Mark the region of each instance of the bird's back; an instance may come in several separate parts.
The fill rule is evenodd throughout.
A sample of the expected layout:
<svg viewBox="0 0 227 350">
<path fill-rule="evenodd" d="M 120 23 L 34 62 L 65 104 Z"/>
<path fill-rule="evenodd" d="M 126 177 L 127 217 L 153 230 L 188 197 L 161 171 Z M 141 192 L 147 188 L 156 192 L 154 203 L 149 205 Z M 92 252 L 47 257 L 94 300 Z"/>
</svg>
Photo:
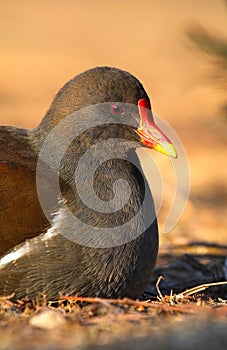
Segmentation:
<svg viewBox="0 0 227 350">
<path fill-rule="evenodd" d="M 1 241 L 0 246 L 0 257 L 2 255 L 17 244 L 22 242 L 26 239 L 33 237 L 43 229 L 45 223 L 47 226 L 47 221 L 40 207 L 36 191 L 35 182 L 37 156 L 29 144 L 28 130 L 11 127 L 6 127 L 2 126 L 0 129 L 0 237 Z"/>
</svg>

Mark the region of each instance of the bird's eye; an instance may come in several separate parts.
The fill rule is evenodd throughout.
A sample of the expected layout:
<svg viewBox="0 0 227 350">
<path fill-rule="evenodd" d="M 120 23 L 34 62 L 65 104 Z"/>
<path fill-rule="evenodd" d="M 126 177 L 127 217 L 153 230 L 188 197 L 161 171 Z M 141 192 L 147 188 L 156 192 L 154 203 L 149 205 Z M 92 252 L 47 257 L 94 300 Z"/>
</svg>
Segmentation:
<svg viewBox="0 0 227 350">
<path fill-rule="evenodd" d="M 110 109 L 112 114 L 119 115 L 123 112 L 123 108 L 119 103 L 115 103 L 111 105 Z"/>
</svg>

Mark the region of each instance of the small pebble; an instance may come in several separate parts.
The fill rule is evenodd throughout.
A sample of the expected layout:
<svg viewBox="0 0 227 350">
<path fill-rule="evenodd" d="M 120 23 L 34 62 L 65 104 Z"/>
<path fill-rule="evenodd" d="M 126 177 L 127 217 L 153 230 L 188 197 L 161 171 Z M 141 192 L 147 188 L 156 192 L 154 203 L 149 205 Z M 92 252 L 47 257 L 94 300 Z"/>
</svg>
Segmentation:
<svg viewBox="0 0 227 350">
<path fill-rule="evenodd" d="M 51 310 L 50 309 L 46 309 L 33 316 L 29 321 L 31 326 L 43 329 L 47 329 L 51 330 L 61 326 L 65 324 L 67 322 L 66 321 L 63 315 L 57 311 Z"/>
</svg>

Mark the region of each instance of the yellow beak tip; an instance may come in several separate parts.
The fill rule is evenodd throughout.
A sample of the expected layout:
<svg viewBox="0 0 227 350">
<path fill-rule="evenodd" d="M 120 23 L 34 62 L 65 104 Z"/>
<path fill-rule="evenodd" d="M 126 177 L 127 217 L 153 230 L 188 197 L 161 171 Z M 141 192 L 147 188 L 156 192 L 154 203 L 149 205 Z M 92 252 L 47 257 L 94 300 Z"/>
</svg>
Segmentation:
<svg viewBox="0 0 227 350">
<path fill-rule="evenodd" d="M 177 153 L 174 147 L 171 143 L 166 142 L 162 142 L 157 144 L 153 147 L 156 151 L 166 155 L 173 158 L 177 158 Z"/>
</svg>

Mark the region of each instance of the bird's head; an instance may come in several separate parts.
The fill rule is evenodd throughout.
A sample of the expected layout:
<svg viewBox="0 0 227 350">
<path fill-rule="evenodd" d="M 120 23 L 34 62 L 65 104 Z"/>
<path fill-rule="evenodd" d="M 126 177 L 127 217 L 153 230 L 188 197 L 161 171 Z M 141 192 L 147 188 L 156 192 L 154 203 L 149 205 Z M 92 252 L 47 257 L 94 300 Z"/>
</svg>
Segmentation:
<svg viewBox="0 0 227 350">
<path fill-rule="evenodd" d="M 38 127 L 39 132 L 44 131 L 47 136 L 57 124 L 72 113 L 82 110 L 86 107 L 91 106 L 95 107 L 89 113 L 89 118 L 93 120 L 100 117 L 100 110 L 98 106 L 104 104 L 103 108 L 101 107 L 102 113 L 106 114 L 106 121 L 119 122 L 120 126 L 112 127 L 113 136 L 117 137 L 124 136 L 132 140 L 139 141 L 141 146 L 150 148 L 169 156 L 177 158 L 176 151 L 172 143 L 169 139 L 158 127 L 155 123 L 152 112 L 149 98 L 141 83 L 133 76 L 127 72 L 116 68 L 104 67 L 96 67 L 78 75 L 66 83 L 56 96 L 51 105 L 47 113 Z M 134 121 L 133 127 L 130 128 L 124 127 L 130 119 Z M 82 113 L 78 114 L 79 118 L 85 118 Z M 94 139 L 100 132 L 101 128 L 93 137 Z M 86 123 L 89 129 L 89 119 Z"/>
</svg>

